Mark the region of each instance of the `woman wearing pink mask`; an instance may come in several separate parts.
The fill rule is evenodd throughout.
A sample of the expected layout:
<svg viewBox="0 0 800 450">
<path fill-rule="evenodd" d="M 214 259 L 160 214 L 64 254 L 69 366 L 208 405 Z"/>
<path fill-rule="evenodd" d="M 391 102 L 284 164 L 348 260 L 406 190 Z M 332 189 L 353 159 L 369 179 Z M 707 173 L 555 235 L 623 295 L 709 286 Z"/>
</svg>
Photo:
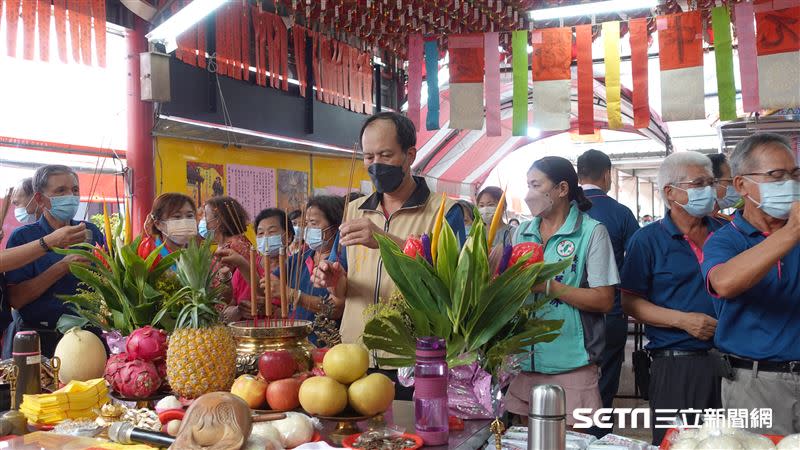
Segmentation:
<svg viewBox="0 0 800 450">
<path fill-rule="evenodd" d="M 598 385 L 599 371 L 597 363 L 604 346 L 604 314 L 613 308 L 614 286 L 620 281 L 607 228 L 584 212 L 592 206 L 578 185 L 577 173 L 569 161 L 560 157 L 545 157 L 535 162 L 527 174 L 528 192 L 525 199 L 534 219 L 522 223 L 514 234 L 513 243 L 534 242 L 543 246 L 545 262 L 552 263 L 568 259 L 572 260 L 572 265 L 553 279 L 534 287 L 528 301 L 533 302 L 545 298 L 552 299 L 535 313 L 539 319 L 564 321 L 555 341 L 535 345 L 531 357 L 523 361 L 523 372 L 512 381 L 507 401 L 509 412 L 520 415 L 528 415 L 531 387 L 540 384 L 559 384 L 566 390 L 567 408 L 567 425 L 574 425 L 573 410 L 577 408 L 602 408 Z"/>
</svg>

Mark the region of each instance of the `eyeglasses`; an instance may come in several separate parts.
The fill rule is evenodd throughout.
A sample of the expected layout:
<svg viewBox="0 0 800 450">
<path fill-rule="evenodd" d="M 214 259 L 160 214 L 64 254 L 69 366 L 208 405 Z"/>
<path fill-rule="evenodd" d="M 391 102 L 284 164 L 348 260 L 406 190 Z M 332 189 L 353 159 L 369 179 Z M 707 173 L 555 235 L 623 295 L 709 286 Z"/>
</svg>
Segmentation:
<svg viewBox="0 0 800 450">
<path fill-rule="evenodd" d="M 748 173 L 742 175 L 745 176 L 751 176 L 755 175 L 760 176 L 765 176 L 771 178 L 776 181 L 782 181 L 792 179 L 796 181 L 800 181 L 800 167 L 797 167 L 791 170 L 780 169 L 776 169 L 764 172 Z"/>
<path fill-rule="evenodd" d="M 690 181 L 678 182 L 674 183 L 674 185 L 687 185 L 693 188 L 699 188 L 713 186 L 717 185 L 717 180 L 712 178 L 699 178 Z"/>
</svg>

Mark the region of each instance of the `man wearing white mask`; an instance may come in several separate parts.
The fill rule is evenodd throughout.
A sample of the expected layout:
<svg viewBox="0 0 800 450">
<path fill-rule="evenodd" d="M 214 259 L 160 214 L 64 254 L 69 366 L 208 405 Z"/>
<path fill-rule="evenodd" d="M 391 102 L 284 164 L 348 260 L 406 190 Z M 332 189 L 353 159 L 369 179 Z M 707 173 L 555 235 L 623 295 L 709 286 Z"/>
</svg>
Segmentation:
<svg viewBox="0 0 800 450">
<path fill-rule="evenodd" d="M 489 186 L 480 191 L 476 199 L 479 213 L 481 218 L 488 229 L 491 224 L 498 205 L 502 197 L 503 192 L 501 188 L 494 186 Z M 503 217 L 494 237 L 493 244 L 503 246 L 511 243 L 514 230 L 507 225 L 505 221 L 505 217 Z M 501 211 L 505 216 L 506 205 L 504 199 L 504 203 L 501 207 Z"/>
<path fill-rule="evenodd" d="M 85 227 L 86 243 L 104 245 L 104 239 L 99 229 L 89 222 L 80 222 L 73 220 L 80 203 L 80 190 L 77 174 L 68 167 L 60 165 L 48 165 L 38 168 L 33 177 L 34 201 L 43 216 L 36 222 L 16 229 L 9 238 L 7 247 L 11 248 L 37 241 L 46 254 L 30 263 L 6 274 L 11 306 L 18 310 L 23 319 L 22 330 L 37 330 L 41 339 L 42 354 L 50 358 L 60 337 L 55 328 L 60 316 L 71 311 L 58 296 L 75 294 L 79 281 L 69 272 L 69 263 L 79 261 L 79 257 L 72 255 L 64 257 L 52 251 L 45 237 L 54 231 L 83 223 Z"/>
<path fill-rule="evenodd" d="M 705 259 L 702 266 L 709 293 L 714 297 L 713 304 L 719 319 L 715 336 L 716 346 L 728 356 L 732 369 L 729 377 L 722 381 L 722 398 L 724 408 L 772 409 L 772 427 L 754 427 L 754 432 L 783 435 L 800 432 L 800 316 L 800 171 L 789 140 L 779 135 L 764 132 L 745 139 L 736 146 L 731 159 L 734 186 L 744 199 L 744 208 L 736 212 L 732 222 L 712 236 L 705 247 Z"/>
<path fill-rule="evenodd" d="M 638 230 L 629 241 L 621 274 L 622 307 L 624 312 L 645 324 L 645 333 L 648 339 L 647 349 L 651 359 L 649 393 L 650 409 L 657 411 L 653 422 L 653 445 L 660 444 L 666 431 L 663 426 L 676 415 L 662 410 L 721 408 L 719 357 L 711 353 L 716 323 L 715 313 L 700 270 L 703 259 L 703 245 L 711 234 L 723 226 L 724 222 L 711 217 L 716 201 L 715 181 L 710 160 L 698 152 L 677 152 L 667 157 L 660 167 L 657 179 L 658 187 L 667 210 L 664 218 Z"/>
</svg>

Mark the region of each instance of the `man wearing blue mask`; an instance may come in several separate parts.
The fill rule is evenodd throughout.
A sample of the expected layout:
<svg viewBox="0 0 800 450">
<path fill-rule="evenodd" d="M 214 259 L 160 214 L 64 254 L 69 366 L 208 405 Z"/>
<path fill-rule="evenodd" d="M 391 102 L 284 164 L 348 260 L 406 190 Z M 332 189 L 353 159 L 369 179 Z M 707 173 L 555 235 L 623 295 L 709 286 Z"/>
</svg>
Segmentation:
<svg viewBox="0 0 800 450">
<path fill-rule="evenodd" d="M 731 168 L 726 156 L 721 153 L 707 155 L 712 163 L 713 173 L 717 183 L 716 186 L 717 204 L 714 212 L 714 216 L 729 222 L 732 218 L 721 211 L 732 208 L 740 201 L 741 197 L 734 187 Z"/>
<path fill-rule="evenodd" d="M 352 201 L 347 205 L 346 222 L 341 225 L 339 237 L 328 262 L 324 262 L 315 268 L 313 280 L 316 286 L 330 289 L 335 297 L 344 299 L 344 309 L 341 327 L 342 341 L 346 343 L 359 342 L 365 326 L 364 313 L 367 307 L 383 299 L 388 299 L 395 289 L 394 284 L 382 266 L 375 234 L 381 234 L 395 241 L 402 247 L 408 236 L 432 232 L 440 202 L 441 196 L 431 192 L 424 178 L 412 176 L 412 168 L 417 156 L 415 127 L 409 118 L 396 112 L 384 112 L 372 116 L 365 121 L 360 133 L 360 142 L 366 168 L 376 191 L 372 195 Z M 446 209 L 446 219 L 461 242 L 465 239 L 463 212 L 460 206 L 448 198 Z M 339 239 L 341 243 L 342 255 L 337 254 Z M 389 376 L 396 376 L 396 371 L 392 371 Z"/>
<path fill-rule="evenodd" d="M 702 154 L 692 151 L 673 153 L 662 162 L 657 179 L 658 187 L 667 209 L 664 218 L 638 230 L 629 241 L 621 274 L 622 308 L 625 313 L 644 323 L 650 361 L 649 403 L 655 412 L 652 424 L 654 445 L 660 444 L 666 431 L 664 424 L 676 416 L 664 410 L 721 408 L 719 356 L 710 352 L 717 323 L 711 297 L 707 292 L 700 268 L 703 258 L 703 246 L 707 238 L 726 223 L 711 217 L 715 205 L 716 193 L 711 161 Z M 690 413 L 689 421 L 696 420 Z"/>
<path fill-rule="evenodd" d="M 800 290 L 800 170 L 789 140 L 777 134 L 763 133 L 746 138 L 737 145 L 731 157 L 734 186 L 744 199 L 744 207 L 735 213 L 732 223 L 713 235 L 706 245 L 703 271 L 719 321 L 715 337 L 716 346 L 727 355 L 731 368 L 728 378 L 722 380 L 722 395 L 724 408 L 771 409 L 772 425 L 753 428 L 758 433 L 786 435 L 800 432 Z"/>
<path fill-rule="evenodd" d="M 7 273 L 11 306 L 18 310 L 23 320 L 21 330 L 35 330 L 40 334 L 42 354 L 48 357 L 52 356 L 60 336 L 55 327 L 61 315 L 71 311 L 57 296 L 75 294 L 79 282 L 69 271 L 69 263 L 79 261 L 75 255 L 63 256 L 53 252 L 44 237 L 56 230 L 84 223 L 87 243 L 104 245 L 104 239 L 99 229 L 89 222 L 79 222 L 72 219 L 77 213 L 80 201 L 78 175 L 68 167 L 60 165 L 48 165 L 38 168 L 33 177 L 34 201 L 43 216 L 36 222 L 16 229 L 9 238 L 8 247 L 14 247 L 37 241 L 46 254 L 29 264 Z"/>
</svg>

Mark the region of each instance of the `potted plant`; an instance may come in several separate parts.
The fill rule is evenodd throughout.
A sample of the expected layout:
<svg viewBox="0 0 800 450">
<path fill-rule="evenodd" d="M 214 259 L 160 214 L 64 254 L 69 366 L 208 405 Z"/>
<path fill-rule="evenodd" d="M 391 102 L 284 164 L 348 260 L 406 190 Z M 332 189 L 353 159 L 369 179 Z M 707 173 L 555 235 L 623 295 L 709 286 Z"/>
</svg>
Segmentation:
<svg viewBox="0 0 800 450">
<path fill-rule="evenodd" d="M 555 340 L 562 322 L 537 319 L 533 313 L 550 299 L 528 300 L 532 287 L 557 275 L 571 264 L 571 259 L 551 264 L 543 263 L 541 248 L 531 243 L 518 248 L 516 259 L 512 259 L 513 248 L 505 247 L 496 269 L 492 269 L 485 228 L 481 221 L 475 221 L 464 246 L 460 251 L 454 232 L 446 221 L 442 223 L 444 200 L 433 234 L 433 242 L 424 235 L 419 239 L 411 236 L 403 249 L 390 239 L 377 235 L 383 265 L 396 284 L 397 292 L 391 299 L 372 308 L 364 330 L 363 340 L 368 349 L 380 351 L 376 363 L 408 369 L 415 363 L 416 338 L 426 336 L 437 336 L 445 339 L 447 346 L 447 361 L 450 368 L 449 399 L 452 414 L 462 418 L 490 418 L 498 415 L 497 395 L 518 369 L 519 359 L 529 356 L 532 345 Z"/>
</svg>

